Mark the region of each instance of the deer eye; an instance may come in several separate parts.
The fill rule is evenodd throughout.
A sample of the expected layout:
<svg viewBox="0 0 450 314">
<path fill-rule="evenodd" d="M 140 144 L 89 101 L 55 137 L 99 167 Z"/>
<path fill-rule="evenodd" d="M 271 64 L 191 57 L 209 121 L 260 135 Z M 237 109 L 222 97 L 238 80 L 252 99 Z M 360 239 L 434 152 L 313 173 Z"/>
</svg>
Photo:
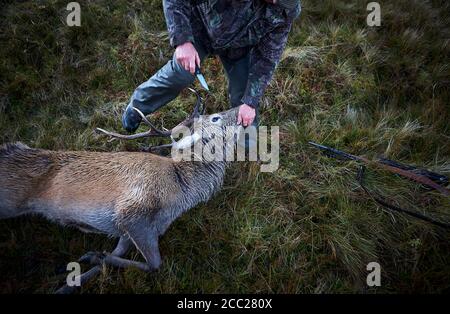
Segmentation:
<svg viewBox="0 0 450 314">
<path fill-rule="evenodd" d="M 214 123 L 220 120 L 222 118 L 218 116 L 214 117 L 210 120 Z"/>
</svg>

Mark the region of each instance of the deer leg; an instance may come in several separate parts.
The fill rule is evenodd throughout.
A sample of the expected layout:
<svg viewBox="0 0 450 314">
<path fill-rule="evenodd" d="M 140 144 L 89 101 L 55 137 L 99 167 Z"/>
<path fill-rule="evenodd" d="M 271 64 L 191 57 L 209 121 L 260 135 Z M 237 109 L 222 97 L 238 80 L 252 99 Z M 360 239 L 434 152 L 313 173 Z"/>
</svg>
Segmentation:
<svg viewBox="0 0 450 314">
<path fill-rule="evenodd" d="M 158 236 L 157 232 L 152 232 L 147 234 L 142 233 L 131 238 L 137 248 L 144 257 L 146 261 L 147 271 L 154 271 L 158 270 L 161 264 L 161 258 L 159 249 Z"/>
<path fill-rule="evenodd" d="M 146 268 L 140 267 L 138 268 L 148 271 L 154 271 L 158 270 L 161 264 L 161 258 L 159 248 L 158 238 L 159 234 L 156 228 L 155 228 L 145 220 L 140 221 L 136 221 L 127 223 L 123 226 L 126 232 L 136 247 L 145 259 L 146 261 Z M 113 257 L 111 258 L 117 260 L 117 258 Z"/>
<path fill-rule="evenodd" d="M 98 252 L 89 252 L 80 258 L 79 262 L 87 262 L 94 265 L 99 265 L 104 264 L 120 268 L 135 267 L 141 270 L 148 272 L 154 271 L 158 269 L 161 263 L 161 259 L 159 249 L 157 232 L 144 222 L 135 222 L 123 226 L 130 239 L 145 259 L 146 263 L 131 260 L 122 258 L 118 255 Z"/>
<path fill-rule="evenodd" d="M 108 253 L 92 252 L 88 252 L 79 259 L 78 262 L 87 262 L 91 264 L 96 265 L 101 264 L 101 262 L 105 257 L 107 255 L 117 256 L 120 257 L 125 255 L 129 250 L 132 243 L 132 241 L 126 236 L 121 236 L 117 245 L 115 249 L 110 254 Z"/>
<path fill-rule="evenodd" d="M 86 261 L 95 265 L 92 269 L 80 275 L 80 283 L 82 285 L 89 281 L 101 272 L 102 264 L 123 268 L 132 266 L 147 272 L 156 271 L 161 266 L 161 259 L 158 242 L 158 231 L 145 223 L 134 222 L 125 228 L 127 236 L 122 236 L 116 248 L 111 254 L 94 252 L 89 252 L 80 258 L 81 262 Z M 132 242 L 147 261 L 146 263 L 129 260 L 120 257 L 126 253 Z M 77 287 L 64 285 L 54 293 L 67 294 L 75 292 Z"/>
<path fill-rule="evenodd" d="M 131 260 L 122 258 L 114 255 L 105 253 L 90 252 L 83 256 L 84 260 L 89 262 L 95 265 L 99 265 L 103 264 L 119 268 L 135 267 L 139 269 L 147 272 L 151 270 L 147 264 L 145 263 Z"/>
<path fill-rule="evenodd" d="M 121 236 L 118 243 L 116 247 L 110 255 L 117 256 L 124 256 L 128 251 L 132 243 L 130 239 L 125 236 Z M 88 282 L 100 273 L 102 269 L 101 265 L 97 265 L 88 271 L 81 274 L 80 277 L 80 284 L 83 285 Z M 59 294 L 70 294 L 75 292 L 77 288 L 76 286 L 69 286 L 66 284 L 60 288 L 54 293 Z M 85 254 L 81 259 L 87 255 Z"/>
<path fill-rule="evenodd" d="M 129 238 L 125 236 L 121 236 L 117 245 L 115 249 L 112 251 L 111 255 L 118 256 L 124 256 L 129 250 L 131 246 L 132 242 Z"/>
</svg>

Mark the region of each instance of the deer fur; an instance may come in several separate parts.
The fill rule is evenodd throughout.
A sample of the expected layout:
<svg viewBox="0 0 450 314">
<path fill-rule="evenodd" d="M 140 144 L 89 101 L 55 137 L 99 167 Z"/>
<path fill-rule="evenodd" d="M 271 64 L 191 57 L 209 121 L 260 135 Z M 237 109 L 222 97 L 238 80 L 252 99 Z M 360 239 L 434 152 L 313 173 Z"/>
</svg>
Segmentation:
<svg viewBox="0 0 450 314">
<path fill-rule="evenodd" d="M 207 162 L 201 161 L 175 161 L 171 158 L 143 152 L 98 152 L 76 151 L 53 151 L 28 147 L 22 143 L 4 144 L 0 149 L 0 218 L 7 218 L 27 214 L 40 214 L 52 221 L 68 226 L 74 226 L 85 232 L 102 233 L 112 237 L 120 238 L 119 245 L 113 253 L 105 255 L 90 254 L 88 259 L 93 265 L 106 262 L 119 267 L 136 266 L 146 271 L 157 270 L 161 263 L 158 245 L 158 237 L 163 235 L 172 222 L 182 214 L 199 203 L 208 201 L 221 187 L 224 179 L 226 164 L 224 160 Z M 200 120 L 203 133 L 202 140 L 206 138 L 211 131 L 237 124 L 237 108 L 213 115 L 201 115 Z M 125 260 L 119 257 L 125 254 L 131 244 L 135 245 L 145 258 L 146 263 Z M 208 145 L 214 144 L 215 139 L 208 138 Z M 219 118 L 219 123 L 211 121 L 213 116 Z M 225 145 L 234 139 L 229 138 L 224 141 Z"/>
</svg>

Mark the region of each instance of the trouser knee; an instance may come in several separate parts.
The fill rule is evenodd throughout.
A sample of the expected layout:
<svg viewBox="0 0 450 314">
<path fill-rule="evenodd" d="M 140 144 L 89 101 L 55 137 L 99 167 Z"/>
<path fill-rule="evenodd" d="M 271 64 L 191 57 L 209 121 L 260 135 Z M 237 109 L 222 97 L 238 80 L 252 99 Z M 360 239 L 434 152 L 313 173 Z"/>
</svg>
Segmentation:
<svg viewBox="0 0 450 314">
<path fill-rule="evenodd" d="M 184 89 L 185 88 L 194 82 L 195 78 L 195 76 L 188 71 L 182 66 L 177 62 L 174 55 L 172 60 L 169 61 L 167 65 L 170 66 L 172 77 L 174 81 L 174 87 L 178 86 L 180 90 Z"/>
</svg>

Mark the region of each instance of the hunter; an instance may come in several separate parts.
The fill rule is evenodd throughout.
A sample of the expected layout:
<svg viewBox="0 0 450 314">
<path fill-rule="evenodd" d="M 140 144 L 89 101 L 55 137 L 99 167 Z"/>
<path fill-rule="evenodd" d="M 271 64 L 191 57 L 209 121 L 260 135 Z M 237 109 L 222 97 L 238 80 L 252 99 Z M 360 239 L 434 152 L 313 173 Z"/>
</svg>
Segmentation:
<svg viewBox="0 0 450 314">
<path fill-rule="evenodd" d="M 122 118 L 123 126 L 128 132 L 135 132 L 141 121 L 141 117 L 131 108 L 135 107 L 147 115 L 157 110 L 178 96 L 180 92 L 194 81 L 196 68 L 200 69 L 201 62 L 208 56 L 217 55 L 223 64 L 227 76 L 229 99 L 232 107 L 240 106 L 237 121 L 245 127 L 258 124 L 258 109 L 262 95 L 271 79 L 287 42 L 287 38 L 293 22 L 300 14 L 301 8 L 299 0 L 163 0 L 163 6 L 171 45 L 175 50 L 173 59 L 169 61 L 147 81 L 141 84 L 134 92 Z"/>
</svg>

